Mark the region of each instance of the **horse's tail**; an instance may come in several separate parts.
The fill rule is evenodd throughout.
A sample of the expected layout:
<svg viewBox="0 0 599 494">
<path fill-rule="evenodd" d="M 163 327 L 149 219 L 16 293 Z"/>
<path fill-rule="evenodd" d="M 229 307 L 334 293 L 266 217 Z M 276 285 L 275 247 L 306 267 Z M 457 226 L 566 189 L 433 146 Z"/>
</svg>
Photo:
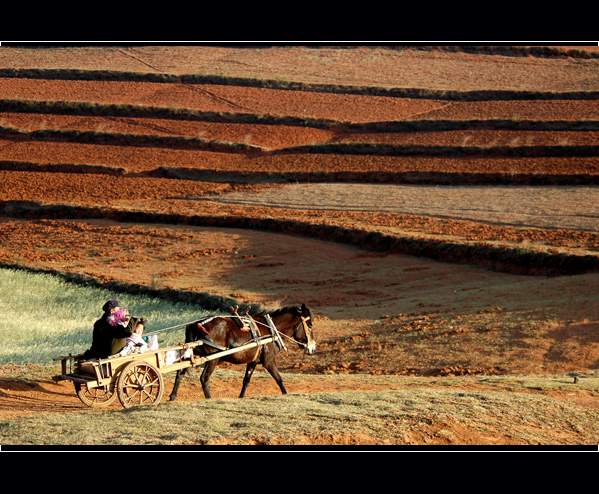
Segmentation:
<svg viewBox="0 0 599 494">
<path fill-rule="evenodd" d="M 188 324 L 185 328 L 185 343 L 195 342 L 198 338 L 197 332 L 195 328 L 196 328 L 197 322 L 196 322 Z"/>
</svg>

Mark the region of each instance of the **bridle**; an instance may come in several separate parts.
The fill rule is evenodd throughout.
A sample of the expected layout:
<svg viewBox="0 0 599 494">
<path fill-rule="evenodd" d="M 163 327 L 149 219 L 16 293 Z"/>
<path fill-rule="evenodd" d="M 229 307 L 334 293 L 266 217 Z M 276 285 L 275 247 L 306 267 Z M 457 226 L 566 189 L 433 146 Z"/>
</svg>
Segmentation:
<svg viewBox="0 0 599 494">
<path fill-rule="evenodd" d="M 301 320 L 298 324 L 294 326 L 293 335 L 297 331 L 300 325 L 304 325 L 303 326 L 306 337 L 308 341 L 313 340 L 313 336 L 312 329 L 308 326 L 307 321 L 312 319 L 309 317 L 305 317 L 300 315 Z M 279 335 L 295 343 L 303 348 L 307 348 L 309 344 L 298 341 L 294 338 L 287 335 L 282 332 L 278 331 Z M 256 321 L 256 323 L 263 326 L 268 327 L 266 324 Z"/>
<path fill-rule="evenodd" d="M 299 328 L 300 324 L 303 325 L 304 332 L 306 336 L 308 343 L 313 339 L 313 335 L 312 330 L 306 322 L 312 319 L 309 317 L 305 317 L 300 315 L 301 322 L 298 323 L 294 328 L 294 335 L 298 328 Z M 293 338 L 283 334 L 283 335 L 296 343 L 302 347 L 306 349 L 309 345 L 298 341 Z"/>
</svg>

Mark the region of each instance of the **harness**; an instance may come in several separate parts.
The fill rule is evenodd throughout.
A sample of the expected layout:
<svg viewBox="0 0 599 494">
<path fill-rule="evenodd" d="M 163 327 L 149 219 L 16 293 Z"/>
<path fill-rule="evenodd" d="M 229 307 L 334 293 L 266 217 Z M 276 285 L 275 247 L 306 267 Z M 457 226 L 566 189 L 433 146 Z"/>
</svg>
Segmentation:
<svg viewBox="0 0 599 494">
<path fill-rule="evenodd" d="M 307 325 L 307 321 L 311 318 L 307 317 L 300 316 L 301 320 L 294 328 L 294 333 L 298 329 L 300 324 L 303 324 L 304 331 L 308 340 L 309 341 L 313 339 L 312 333 L 312 329 Z M 287 335 L 281 332 L 277 331 L 278 335 L 279 335 L 297 344 L 301 347 L 306 348 L 309 346 L 302 342 L 298 341 L 294 338 Z M 265 324 L 255 320 L 256 323 L 266 327 L 270 327 Z M 284 344 L 281 342 L 284 350 L 287 351 L 287 349 Z"/>
<path fill-rule="evenodd" d="M 192 323 L 196 323 L 198 329 L 208 336 L 208 332 L 203 325 L 217 318 L 234 318 L 241 322 L 241 330 L 250 331 L 253 340 L 261 336 L 257 326 L 258 325 L 268 328 L 271 333 L 273 332 L 269 325 L 255 320 L 249 315 L 241 316 L 236 314 L 234 315 L 219 315 L 209 316 L 199 320 L 197 319 L 165 328 L 146 333 L 145 336 L 148 336 L 187 326 Z M 280 337 L 287 339 L 306 349 L 308 345 L 293 338 L 279 331 L 275 329 L 276 333 L 274 336 L 279 340 L 277 346 L 287 352 L 287 348 Z M 308 341 L 313 340 L 312 330 L 307 323 L 311 317 L 300 316 L 300 322 L 294 328 L 294 334 L 301 324 L 302 325 Z M 220 350 L 226 349 L 208 340 L 203 340 L 211 346 Z"/>
<path fill-rule="evenodd" d="M 256 322 L 249 314 L 247 315 L 241 316 L 235 312 L 235 315 L 230 316 L 226 316 L 232 318 L 238 325 L 241 331 L 248 332 L 251 334 L 251 339 L 255 341 L 261 336 L 260 332 L 257 327 Z M 223 316 L 210 316 L 210 317 L 202 319 L 196 322 L 196 327 L 205 334 L 205 337 L 200 339 L 210 346 L 219 350 L 227 350 L 227 348 L 221 346 L 212 341 L 207 330 L 204 325 L 213 320 L 220 317 L 225 317 Z M 262 347 L 258 347 L 253 360 L 255 360 L 259 357 Z"/>
</svg>

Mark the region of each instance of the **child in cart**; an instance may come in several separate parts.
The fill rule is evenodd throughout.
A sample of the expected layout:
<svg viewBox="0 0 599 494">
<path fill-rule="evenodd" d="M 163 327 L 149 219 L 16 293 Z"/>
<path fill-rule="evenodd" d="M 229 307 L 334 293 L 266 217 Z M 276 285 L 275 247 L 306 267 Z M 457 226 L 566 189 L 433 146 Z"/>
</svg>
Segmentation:
<svg viewBox="0 0 599 494">
<path fill-rule="evenodd" d="M 149 349 L 148 345 L 144 338 L 142 337 L 144 329 L 144 320 L 140 319 L 134 327 L 131 335 L 126 338 L 125 347 L 115 355 L 120 356 L 125 356 L 134 353 L 143 353 Z"/>
</svg>

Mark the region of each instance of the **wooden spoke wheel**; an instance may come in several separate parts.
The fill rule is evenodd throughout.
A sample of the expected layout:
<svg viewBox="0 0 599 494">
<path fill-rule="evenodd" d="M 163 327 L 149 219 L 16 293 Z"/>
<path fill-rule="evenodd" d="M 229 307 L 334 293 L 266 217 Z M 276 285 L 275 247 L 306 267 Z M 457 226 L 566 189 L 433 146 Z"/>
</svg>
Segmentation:
<svg viewBox="0 0 599 494">
<path fill-rule="evenodd" d="M 161 400 L 164 390 L 164 383 L 162 375 L 156 367 L 146 362 L 130 362 L 122 371 L 118 380 L 117 387 L 118 398 L 124 408 L 130 408 L 134 406 L 145 405 L 157 405 Z"/>
<path fill-rule="evenodd" d="M 98 407 L 106 407 L 112 404 L 117 399 L 117 394 L 115 391 L 114 385 L 110 385 L 105 388 L 103 387 L 89 389 L 86 384 L 75 383 L 75 388 L 77 395 L 82 402 L 89 407 L 95 408 Z"/>
</svg>

